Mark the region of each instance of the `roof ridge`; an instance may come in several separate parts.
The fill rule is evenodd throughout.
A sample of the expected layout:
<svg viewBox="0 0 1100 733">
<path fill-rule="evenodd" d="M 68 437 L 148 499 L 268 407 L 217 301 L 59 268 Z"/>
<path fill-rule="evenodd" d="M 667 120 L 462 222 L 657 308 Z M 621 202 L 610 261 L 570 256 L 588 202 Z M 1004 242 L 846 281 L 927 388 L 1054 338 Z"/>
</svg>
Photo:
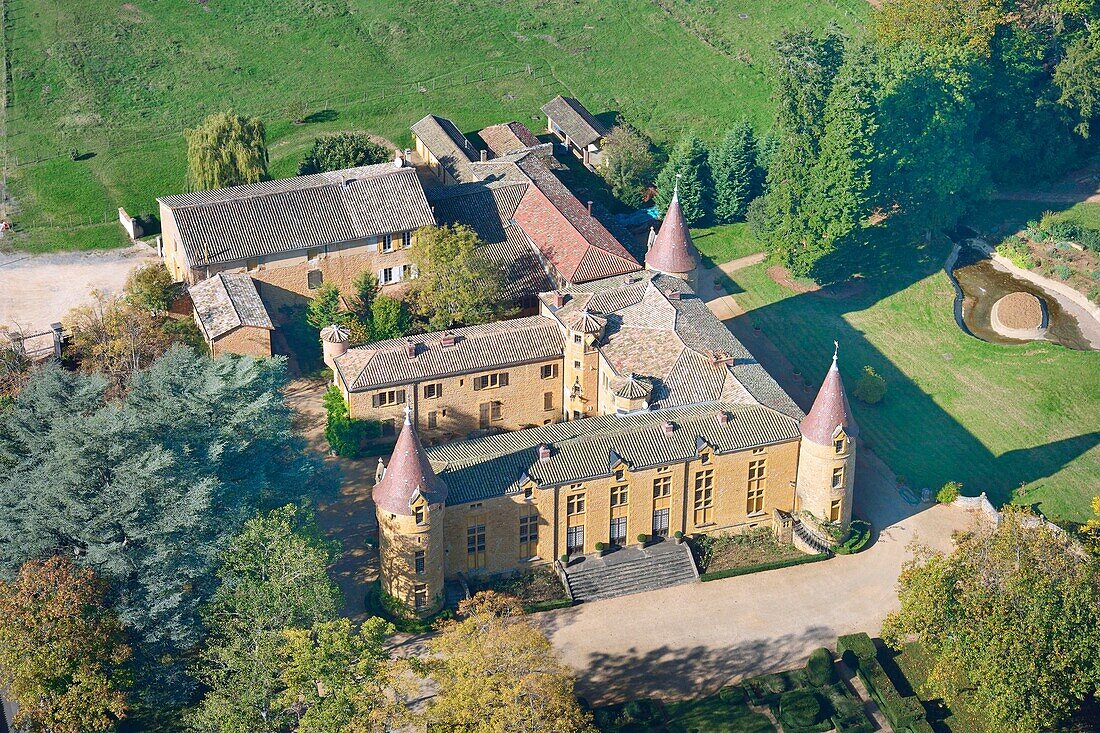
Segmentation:
<svg viewBox="0 0 1100 733">
<path fill-rule="evenodd" d="M 335 174 L 347 171 L 358 171 L 366 169 L 380 169 L 377 175 L 368 176 L 372 179 L 408 172 L 415 174 L 415 168 L 409 167 L 394 168 L 390 163 L 381 163 L 297 176 L 291 176 L 248 184 L 176 194 L 157 198 L 157 202 L 166 202 L 170 200 L 215 193 L 257 187 L 255 193 L 249 194 L 242 191 L 237 195 L 200 199 L 193 202 L 174 205 L 167 203 L 168 208 L 173 210 L 197 208 L 203 206 L 222 204 L 229 202 L 263 198 L 334 185 L 342 185 L 347 178 L 338 180 L 334 178 Z M 259 188 L 265 184 L 273 184 L 297 180 L 305 184 L 286 188 L 271 187 Z M 381 170 L 384 166 L 389 172 Z"/>
</svg>

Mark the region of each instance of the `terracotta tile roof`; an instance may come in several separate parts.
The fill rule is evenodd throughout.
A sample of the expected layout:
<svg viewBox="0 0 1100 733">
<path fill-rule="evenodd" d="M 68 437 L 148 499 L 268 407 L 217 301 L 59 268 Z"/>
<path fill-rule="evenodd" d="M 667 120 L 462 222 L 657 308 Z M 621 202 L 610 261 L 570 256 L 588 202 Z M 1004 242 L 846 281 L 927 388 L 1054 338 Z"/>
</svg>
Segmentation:
<svg viewBox="0 0 1100 733">
<path fill-rule="evenodd" d="M 584 147 L 595 142 L 607 134 L 608 130 L 575 98 L 565 97 L 559 95 L 541 108 L 544 113 L 551 120 L 570 138 L 579 146 Z"/>
<path fill-rule="evenodd" d="M 158 198 L 159 202 L 172 210 L 183 248 L 191 267 L 239 261 L 264 255 L 296 251 L 411 230 L 436 223 L 414 168 L 395 168 L 388 163 L 246 185 Z"/>
<path fill-rule="evenodd" d="M 858 436 L 858 427 L 855 423 L 838 368 L 836 354 L 810 411 L 801 423 L 800 429 L 803 436 L 817 444 L 825 446 L 831 445 L 838 428 L 842 428 L 850 437 Z"/>
<path fill-rule="evenodd" d="M 481 130 L 479 134 L 482 140 L 495 156 L 500 156 L 537 146 L 541 144 L 537 137 L 524 124 L 513 121 L 507 123 L 492 125 Z"/>
<path fill-rule="evenodd" d="M 553 320 L 542 316 L 533 316 L 376 342 L 352 348 L 335 360 L 336 367 L 345 385 L 353 392 L 365 391 L 445 376 L 469 373 L 562 357 L 563 343 L 560 329 Z M 410 342 L 416 346 L 416 355 L 410 359 L 405 349 Z M 445 335 L 456 336 L 454 345 L 444 346 L 442 342 Z"/>
<path fill-rule="evenodd" d="M 540 489 L 611 475 L 617 455 L 633 470 L 685 461 L 697 457 L 700 437 L 721 454 L 798 439 L 796 420 L 759 405 L 735 405 L 715 402 L 681 408 L 616 415 L 603 415 L 436 446 L 428 449 L 428 457 L 450 489 L 448 504 L 460 504 L 519 492 L 528 476 Z M 537 447 L 541 444 L 552 446 L 549 460 L 539 460 Z M 666 433 L 663 426 L 667 420 L 676 426 L 672 433 Z M 720 411 L 732 416 L 726 423 L 717 419 Z"/>
<path fill-rule="evenodd" d="M 437 476 L 428 459 L 415 426 L 410 421 L 407 412 L 405 421 L 383 476 L 372 489 L 372 498 L 376 506 L 384 511 L 403 516 L 414 516 L 412 506 L 419 497 L 423 497 L 430 506 L 446 503 L 448 493 L 447 483 Z"/>
<path fill-rule="evenodd" d="M 449 119 L 429 114 L 411 126 L 411 130 L 422 143 L 429 149 L 439 162 L 457 182 L 467 182 L 477 180 L 476 176 L 470 171 L 469 164 L 479 158 L 479 154 L 470 141 L 460 132 L 455 124 Z"/>
<path fill-rule="evenodd" d="M 621 243 L 608 231 L 546 166 L 538 157 L 529 155 L 514 163 L 533 184 L 527 191 L 516 210 L 514 219 L 544 256 L 567 282 L 579 283 L 640 270 L 640 266 Z"/>
<path fill-rule="evenodd" d="M 674 195 L 658 232 L 645 257 L 645 264 L 652 269 L 667 273 L 688 273 L 696 269 L 700 258 L 699 253 L 694 245 L 678 199 L 678 194 L 674 191 Z"/>
<path fill-rule="evenodd" d="M 198 320 L 208 340 L 214 340 L 241 326 L 249 326 L 273 330 L 273 325 L 250 276 L 242 273 L 219 273 L 194 285 L 188 289 Z"/>
</svg>

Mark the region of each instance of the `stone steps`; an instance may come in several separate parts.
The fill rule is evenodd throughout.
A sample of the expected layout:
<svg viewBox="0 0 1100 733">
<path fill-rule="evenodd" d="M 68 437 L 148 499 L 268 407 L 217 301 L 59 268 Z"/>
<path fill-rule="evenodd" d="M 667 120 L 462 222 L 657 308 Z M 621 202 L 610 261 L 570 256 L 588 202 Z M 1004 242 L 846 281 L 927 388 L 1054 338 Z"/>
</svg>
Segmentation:
<svg viewBox="0 0 1100 733">
<path fill-rule="evenodd" d="M 588 556 L 585 561 L 566 569 L 570 592 L 577 602 L 590 601 L 648 591 L 696 581 L 698 576 L 688 546 L 663 543 L 653 548 L 627 548 L 621 549 L 603 558 Z"/>
<path fill-rule="evenodd" d="M 801 522 L 796 521 L 794 525 L 794 535 L 812 550 L 817 552 L 832 555 L 831 547 L 815 532 L 809 529 L 806 525 Z"/>
</svg>

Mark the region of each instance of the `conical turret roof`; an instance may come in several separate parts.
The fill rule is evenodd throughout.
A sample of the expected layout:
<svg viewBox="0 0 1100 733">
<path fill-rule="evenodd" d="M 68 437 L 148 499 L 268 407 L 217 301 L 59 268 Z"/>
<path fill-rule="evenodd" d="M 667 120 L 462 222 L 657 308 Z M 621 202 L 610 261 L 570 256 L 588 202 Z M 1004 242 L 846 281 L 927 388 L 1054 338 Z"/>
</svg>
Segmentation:
<svg viewBox="0 0 1100 733">
<path fill-rule="evenodd" d="M 601 332 L 607 320 L 591 313 L 585 308 L 573 318 L 569 321 L 569 327 L 573 330 L 585 334 L 595 334 Z"/>
<path fill-rule="evenodd" d="M 377 507 L 393 514 L 408 516 L 414 515 L 411 506 L 418 496 L 422 496 L 430 506 L 444 503 L 447 496 L 447 486 L 435 473 L 428 460 L 415 426 L 410 419 L 411 410 L 406 408 L 405 421 L 383 476 L 374 486 L 372 497 Z"/>
<path fill-rule="evenodd" d="M 851 437 L 858 435 L 858 427 L 853 418 L 851 410 L 837 365 L 838 349 L 834 352 L 833 361 L 810 411 L 800 424 L 800 432 L 807 439 L 819 445 L 827 446 L 832 443 L 838 427 L 842 428 L 847 435 Z"/>
<path fill-rule="evenodd" d="M 677 187 L 660 228 L 645 257 L 645 263 L 650 269 L 665 273 L 687 273 L 696 269 L 700 259 L 698 251 L 694 245 L 678 199 Z"/>
</svg>

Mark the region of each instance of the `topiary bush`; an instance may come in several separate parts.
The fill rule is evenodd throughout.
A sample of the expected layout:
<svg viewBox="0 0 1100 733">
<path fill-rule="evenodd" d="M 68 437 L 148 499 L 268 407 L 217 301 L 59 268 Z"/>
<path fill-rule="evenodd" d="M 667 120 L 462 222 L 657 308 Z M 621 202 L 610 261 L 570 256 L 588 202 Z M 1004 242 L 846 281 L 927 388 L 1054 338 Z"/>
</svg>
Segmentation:
<svg viewBox="0 0 1100 733">
<path fill-rule="evenodd" d="M 815 730 L 822 724 L 828 725 L 822 730 L 828 730 L 833 726 L 827 720 L 829 711 L 824 705 L 821 697 L 812 690 L 794 690 L 780 695 L 778 705 L 778 719 L 786 731 L 801 730 Z"/>
<path fill-rule="evenodd" d="M 839 636 L 837 643 L 837 652 L 848 667 L 857 670 L 862 664 L 876 659 L 877 651 L 873 641 L 866 633 L 861 633 Z"/>
<path fill-rule="evenodd" d="M 949 481 L 942 486 L 938 491 L 936 495 L 937 502 L 943 504 L 949 504 L 955 501 L 958 497 L 962 488 L 962 483 L 955 481 Z"/>
<path fill-rule="evenodd" d="M 806 669 L 809 681 L 812 685 L 820 687 L 831 684 L 837 680 L 832 651 L 826 648 L 818 648 L 811 653 L 807 662 Z"/>
<path fill-rule="evenodd" d="M 869 404 L 878 404 L 884 397 L 887 390 L 886 380 L 874 370 L 872 366 L 866 364 L 852 394 L 862 402 Z"/>
</svg>

